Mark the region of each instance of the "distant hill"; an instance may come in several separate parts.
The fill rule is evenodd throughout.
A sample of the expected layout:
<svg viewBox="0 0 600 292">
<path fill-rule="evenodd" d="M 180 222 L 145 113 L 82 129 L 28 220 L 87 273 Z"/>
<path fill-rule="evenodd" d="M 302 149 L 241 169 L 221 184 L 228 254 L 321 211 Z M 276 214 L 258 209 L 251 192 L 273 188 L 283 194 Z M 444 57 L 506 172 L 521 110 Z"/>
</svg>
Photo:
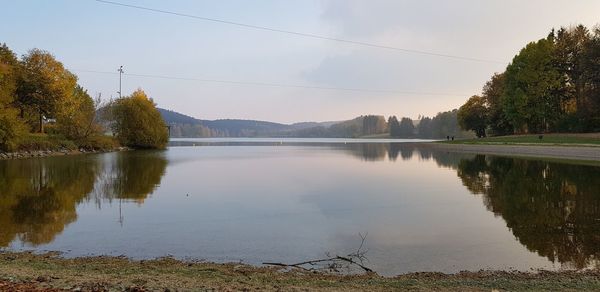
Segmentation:
<svg viewBox="0 0 600 292">
<path fill-rule="evenodd" d="M 167 124 L 197 124 L 200 122 L 196 118 L 189 116 L 173 111 L 160 108 L 158 108 L 158 110 L 163 118 Z"/>
<path fill-rule="evenodd" d="M 190 116 L 166 109 L 158 108 L 165 122 L 171 126 L 171 132 L 173 137 L 254 137 L 295 136 L 294 132 L 306 129 L 320 127 L 328 128 L 337 122 L 325 122 L 321 123 L 315 122 L 306 122 L 291 124 L 284 124 L 265 121 L 234 119 L 202 120 Z"/>
<path fill-rule="evenodd" d="M 286 124 L 264 121 L 236 119 L 202 120 L 183 114 L 174 111 L 158 108 L 163 118 L 171 129 L 171 137 L 187 137 L 191 138 L 210 137 L 287 137 L 310 138 L 332 138 L 385 137 L 389 136 L 389 128 L 385 117 L 378 115 L 363 115 L 350 120 L 342 121 L 316 122 L 303 122 L 291 124 Z M 436 116 L 413 121 L 414 130 L 409 134 L 394 138 L 443 139 L 449 136 L 455 136 L 456 138 L 473 136 L 471 132 L 462 131 L 458 125 L 457 116 L 457 110 L 439 112 Z"/>
</svg>

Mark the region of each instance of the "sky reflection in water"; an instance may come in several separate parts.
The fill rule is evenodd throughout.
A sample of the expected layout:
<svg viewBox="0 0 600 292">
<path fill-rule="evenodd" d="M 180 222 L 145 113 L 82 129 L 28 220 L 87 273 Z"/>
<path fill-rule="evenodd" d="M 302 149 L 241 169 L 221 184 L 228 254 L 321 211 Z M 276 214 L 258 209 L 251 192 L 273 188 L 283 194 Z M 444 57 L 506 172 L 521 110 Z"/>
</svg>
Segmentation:
<svg viewBox="0 0 600 292">
<path fill-rule="evenodd" d="M 349 253 L 361 243 L 358 233 L 368 233 L 366 242 L 368 265 L 385 275 L 416 271 L 452 271 L 481 269 L 578 268 L 597 266 L 600 253 L 600 167 L 535 160 L 440 152 L 410 144 L 378 143 L 281 143 L 269 141 L 259 143 L 205 144 L 196 142 L 197 147 L 174 147 L 162 152 L 144 151 L 21 160 L 0 161 L 0 246 L 16 249 L 54 250 L 67 252 L 67 256 L 107 254 L 146 258 L 168 255 L 214 261 L 242 261 L 256 265 L 266 261 L 292 262 L 323 257 L 325 253 Z"/>
</svg>

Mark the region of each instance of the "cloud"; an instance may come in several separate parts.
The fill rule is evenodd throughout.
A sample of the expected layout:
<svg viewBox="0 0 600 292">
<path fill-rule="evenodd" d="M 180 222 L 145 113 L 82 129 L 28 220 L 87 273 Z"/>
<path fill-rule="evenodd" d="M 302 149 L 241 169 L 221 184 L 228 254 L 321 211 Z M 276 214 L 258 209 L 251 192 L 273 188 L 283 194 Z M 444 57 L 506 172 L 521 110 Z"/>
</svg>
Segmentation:
<svg viewBox="0 0 600 292">
<path fill-rule="evenodd" d="M 345 44 L 336 44 L 335 51 L 322 58 L 320 62 L 303 73 L 302 77 L 308 82 L 324 86 L 350 87 L 451 94 L 447 96 L 425 95 L 374 95 L 368 100 L 372 105 L 361 104 L 367 108 L 373 108 L 372 104 L 378 104 L 382 112 L 395 112 L 388 107 L 393 106 L 398 108 L 396 112 L 410 113 L 406 106 L 412 107 L 414 115 L 421 113 L 431 114 L 459 106 L 470 95 L 479 93 L 483 85 L 493 73 L 502 71 L 512 58 L 526 43 L 545 37 L 551 28 L 581 23 L 591 26 L 598 20 L 594 11 L 600 11 L 600 2 L 584 1 L 573 2 L 523 1 L 512 0 L 504 1 L 482 1 L 474 0 L 444 1 L 422 0 L 418 1 L 350 0 L 331 0 L 322 2 L 321 22 L 332 27 L 338 38 L 422 51 L 506 62 L 501 64 L 474 62 Z"/>
</svg>

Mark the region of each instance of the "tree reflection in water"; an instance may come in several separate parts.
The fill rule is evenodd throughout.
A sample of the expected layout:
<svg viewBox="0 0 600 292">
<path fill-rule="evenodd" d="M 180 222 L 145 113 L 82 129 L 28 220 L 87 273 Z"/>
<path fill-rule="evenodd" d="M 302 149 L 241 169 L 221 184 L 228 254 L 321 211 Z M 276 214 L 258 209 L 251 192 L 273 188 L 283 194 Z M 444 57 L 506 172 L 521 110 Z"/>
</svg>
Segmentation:
<svg viewBox="0 0 600 292">
<path fill-rule="evenodd" d="M 110 202 L 115 199 L 121 199 L 135 201 L 141 204 L 156 189 L 165 173 L 167 164 L 167 160 L 162 151 L 135 151 L 131 152 L 121 152 L 109 157 L 103 161 L 104 165 L 102 174 L 99 177 L 93 195 L 98 203 L 106 200 Z"/>
<path fill-rule="evenodd" d="M 0 227 L 0 246 L 6 246 L 17 236 L 21 241 L 36 245 L 51 242 L 55 235 L 61 233 L 66 225 L 75 221 L 77 217 L 76 210 L 77 204 L 83 201 L 93 188 L 98 169 L 98 164 L 95 159 L 86 158 L 82 159 L 64 159 L 56 158 L 4 161 L 0 162 Z"/>
<path fill-rule="evenodd" d="M 0 227 L 0 246 L 7 246 L 17 238 L 22 242 L 35 246 L 51 242 L 66 226 L 77 219 L 76 207 L 82 202 L 93 198 L 97 201 L 117 199 L 129 199 L 141 202 L 159 185 L 168 163 L 160 152 L 132 152 L 130 153 L 112 153 L 100 155 L 86 155 L 67 157 L 0 161 Z"/>
<path fill-rule="evenodd" d="M 484 205 L 497 216 L 503 218 L 508 227 L 522 245 L 553 262 L 562 263 L 565 267 L 580 269 L 590 267 L 600 267 L 600 167 L 596 166 L 551 162 L 540 160 L 502 157 L 438 151 L 408 143 L 381 144 L 341 146 L 349 153 L 366 161 L 384 160 L 387 156 L 390 161 L 396 161 L 399 155 L 403 160 L 412 160 L 416 154 L 420 160 L 434 160 L 439 167 L 455 169 L 463 183 L 471 193 L 483 195 Z"/>
<path fill-rule="evenodd" d="M 518 240 L 531 251 L 536 252 L 554 262 L 558 262 L 572 268 L 599 267 L 600 243 L 600 168 L 595 166 L 577 165 L 522 159 L 478 155 L 471 159 L 461 160 L 458 166 L 458 175 L 472 194 L 483 194 L 485 207 L 497 216 L 501 216 Z"/>
<path fill-rule="evenodd" d="M 400 164 L 405 160 L 433 160 L 440 167 L 454 169 L 470 193 L 482 195 L 485 207 L 496 215 L 501 217 L 519 242 L 530 250 L 552 261 L 576 268 L 599 266 L 600 244 L 600 167 L 533 160 L 446 152 L 412 144 L 382 143 L 361 143 L 311 144 L 303 143 L 302 147 L 320 147 L 347 154 L 368 162 L 389 160 Z M 84 201 L 94 201 L 100 208 L 104 202 L 110 203 L 115 200 L 141 203 L 155 191 L 166 171 L 167 163 L 164 152 L 148 151 L 129 152 L 35 159 L 0 161 L 0 246 L 7 246 L 16 240 L 35 246 L 51 242 L 66 226 L 77 219 L 77 206 Z"/>
</svg>

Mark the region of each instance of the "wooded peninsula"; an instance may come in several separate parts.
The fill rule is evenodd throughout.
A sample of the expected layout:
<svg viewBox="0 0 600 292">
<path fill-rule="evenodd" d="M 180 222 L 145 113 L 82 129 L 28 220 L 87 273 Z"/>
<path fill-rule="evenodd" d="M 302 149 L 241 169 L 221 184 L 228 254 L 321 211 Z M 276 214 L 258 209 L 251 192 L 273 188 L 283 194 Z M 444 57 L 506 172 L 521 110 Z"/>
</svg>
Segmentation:
<svg viewBox="0 0 600 292">
<path fill-rule="evenodd" d="M 77 76 L 68 70 L 48 52 L 33 48 L 19 60 L 6 44 L 1 44 L 0 49 L 0 151 L 25 151 L 67 149 L 111 150 L 121 145 L 133 148 L 164 148 L 168 140 L 168 130 L 153 101 L 140 89 L 128 96 L 104 102 L 99 98 L 93 99 L 84 88 L 77 83 Z"/>
</svg>

